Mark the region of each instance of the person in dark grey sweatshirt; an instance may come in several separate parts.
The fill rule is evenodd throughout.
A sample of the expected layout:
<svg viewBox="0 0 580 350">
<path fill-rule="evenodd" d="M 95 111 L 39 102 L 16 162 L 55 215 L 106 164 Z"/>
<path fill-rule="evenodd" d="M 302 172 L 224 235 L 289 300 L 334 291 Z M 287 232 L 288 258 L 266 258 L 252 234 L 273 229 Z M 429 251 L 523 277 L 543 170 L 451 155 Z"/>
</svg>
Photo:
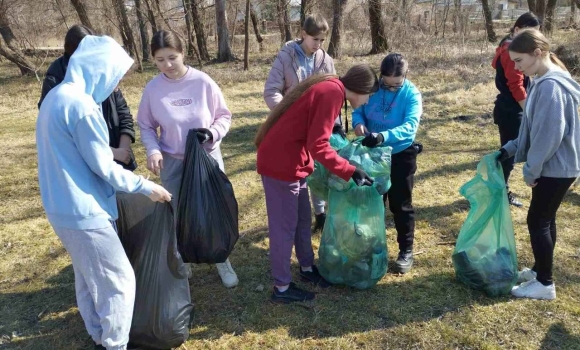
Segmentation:
<svg viewBox="0 0 580 350">
<path fill-rule="evenodd" d="M 509 53 L 517 69 L 527 76 L 536 76 L 529 88 L 518 138 L 505 144 L 500 151 L 499 162 L 515 155 L 515 162 L 524 162 L 523 173 L 524 180 L 528 186 L 532 188 L 532 197 L 528 213 L 527 220 L 535 262 L 534 267 L 520 271 L 518 282 L 525 282 L 513 288 L 512 296 L 539 299 L 556 299 L 556 292 L 552 276 L 553 254 L 556 241 L 556 213 L 567 191 L 580 174 L 580 119 L 578 111 L 580 100 L 580 85 L 571 78 L 564 65 L 550 50 L 550 43 L 538 30 L 530 29 L 519 33 L 509 45 Z"/>
</svg>

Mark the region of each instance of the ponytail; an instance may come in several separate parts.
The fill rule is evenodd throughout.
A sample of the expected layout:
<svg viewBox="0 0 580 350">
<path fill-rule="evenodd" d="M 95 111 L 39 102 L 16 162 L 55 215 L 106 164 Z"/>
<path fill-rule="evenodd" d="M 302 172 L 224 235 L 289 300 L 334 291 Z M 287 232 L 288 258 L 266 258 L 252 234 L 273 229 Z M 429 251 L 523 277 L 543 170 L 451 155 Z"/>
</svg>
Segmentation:
<svg viewBox="0 0 580 350">
<path fill-rule="evenodd" d="M 565 71 L 569 71 L 568 70 L 564 63 L 558 58 L 556 54 L 550 51 L 549 54 L 549 55 L 551 62 L 555 64 Z"/>
<path fill-rule="evenodd" d="M 310 88 L 314 85 L 334 78 L 338 78 L 338 76 L 333 74 L 315 74 L 300 83 L 286 95 L 285 95 L 280 103 L 276 105 L 258 131 L 255 137 L 254 142 L 256 147 L 259 147 L 264 138 L 270 129 L 277 123 L 280 118 L 292 105 L 298 99 Z"/>
</svg>

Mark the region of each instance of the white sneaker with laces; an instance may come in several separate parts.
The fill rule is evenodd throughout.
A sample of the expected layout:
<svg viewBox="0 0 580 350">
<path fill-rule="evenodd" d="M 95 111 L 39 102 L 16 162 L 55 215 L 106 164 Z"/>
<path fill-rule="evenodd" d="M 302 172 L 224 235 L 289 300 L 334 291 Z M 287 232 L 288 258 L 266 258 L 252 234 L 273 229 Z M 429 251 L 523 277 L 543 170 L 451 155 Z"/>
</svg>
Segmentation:
<svg viewBox="0 0 580 350">
<path fill-rule="evenodd" d="M 237 276 L 228 258 L 224 263 L 217 263 L 216 265 L 218 273 L 222 280 L 223 285 L 227 288 L 232 288 L 238 285 L 239 281 Z"/>
<path fill-rule="evenodd" d="M 553 282 L 550 286 L 545 286 L 541 283 L 535 279 L 525 282 L 518 286 L 513 287 L 511 291 L 512 295 L 519 298 L 526 298 L 546 300 L 551 300 L 556 299 L 556 294 L 555 285 Z"/>
<path fill-rule="evenodd" d="M 524 268 L 524 269 L 518 272 L 518 278 L 517 283 L 521 283 L 526 282 L 537 278 L 537 273 L 531 269 L 529 268 Z"/>
</svg>

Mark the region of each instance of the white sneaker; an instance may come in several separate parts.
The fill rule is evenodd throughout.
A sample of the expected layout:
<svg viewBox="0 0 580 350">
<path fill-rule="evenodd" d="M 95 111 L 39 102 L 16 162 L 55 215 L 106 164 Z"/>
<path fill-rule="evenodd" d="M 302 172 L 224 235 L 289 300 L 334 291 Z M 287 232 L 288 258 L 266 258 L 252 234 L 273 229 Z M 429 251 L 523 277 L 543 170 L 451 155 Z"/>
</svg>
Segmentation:
<svg viewBox="0 0 580 350">
<path fill-rule="evenodd" d="M 239 281 L 237 276 L 228 258 L 224 263 L 217 263 L 216 265 L 218 273 L 222 280 L 223 285 L 227 288 L 232 288 L 238 285 Z"/>
<path fill-rule="evenodd" d="M 518 272 L 518 278 L 517 283 L 521 283 L 533 280 L 534 279 L 536 279 L 537 275 L 537 273 L 531 269 L 529 268 L 524 268 L 524 269 Z"/>
<path fill-rule="evenodd" d="M 535 279 L 525 282 L 518 286 L 513 287 L 511 291 L 512 295 L 519 298 L 527 298 L 536 299 L 551 300 L 556 299 L 556 294 L 555 285 L 553 282 L 550 286 L 545 286 L 541 283 Z"/>
</svg>

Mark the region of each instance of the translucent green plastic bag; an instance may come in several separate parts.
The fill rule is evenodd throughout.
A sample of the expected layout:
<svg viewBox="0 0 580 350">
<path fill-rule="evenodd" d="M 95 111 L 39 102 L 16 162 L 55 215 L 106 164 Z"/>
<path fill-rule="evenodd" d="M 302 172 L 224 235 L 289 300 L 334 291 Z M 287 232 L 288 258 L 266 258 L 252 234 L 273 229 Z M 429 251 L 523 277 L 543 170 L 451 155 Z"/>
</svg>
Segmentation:
<svg viewBox="0 0 580 350">
<path fill-rule="evenodd" d="M 392 148 L 389 146 L 370 148 L 362 146 L 361 142 L 365 137 L 359 137 L 340 150 L 339 155 L 349 161 L 349 163 L 365 171 L 374 181 L 373 186 L 379 194 L 384 195 L 390 187 L 391 156 Z M 353 180 L 345 181 L 334 174 L 329 174 L 328 179 L 328 184 L 329 188 L 338 191 L 347 191 L 357 186 Z"/>
<path fill-rule="evenodd" d="M 490 296 L 496 296 L 509 293 L 517 280 L 517 261 L 513 225 L 507 196 L 507 192 L 501 165 L 496 164 L 496 158 L 499 152 L 485 155 L 477 167 L 477 173 L 475 177 L 460 188 L 460 194 L 467 198 L 470 203 L 471 208 L 458 236 L 455 249 L 452 258 L 457 278 L 471 288 L 485 291 Z"/>
<path fill-rule="evenodd" d="M 319 260 L 318 267 L 322 276 L 331 283 L 348 285 L 360 289 L 367 289 L 372 287 L 383 277 L 387 270 L 388 254 L 385 235 L 384 206 L 382 198 L 373 187 L 366 186 L 356 187 L 344 192 L 329 190 L 329 207 L 319 250 Z"/>
<path fill-rule="evenodd" d="M 309 190 L 313 192 L 317 197 L 326 201 L 327 201 L 328 197 L 328 183 L 329 171 L 323 166 L 319 162 L 315 161 L 314 166 L 314 171 L 307 179 Z M 331 147 L 337 151 L 349 144 L 349 141 L 338 134 L 332 134 L 329 140 Z"/>
</svg>

